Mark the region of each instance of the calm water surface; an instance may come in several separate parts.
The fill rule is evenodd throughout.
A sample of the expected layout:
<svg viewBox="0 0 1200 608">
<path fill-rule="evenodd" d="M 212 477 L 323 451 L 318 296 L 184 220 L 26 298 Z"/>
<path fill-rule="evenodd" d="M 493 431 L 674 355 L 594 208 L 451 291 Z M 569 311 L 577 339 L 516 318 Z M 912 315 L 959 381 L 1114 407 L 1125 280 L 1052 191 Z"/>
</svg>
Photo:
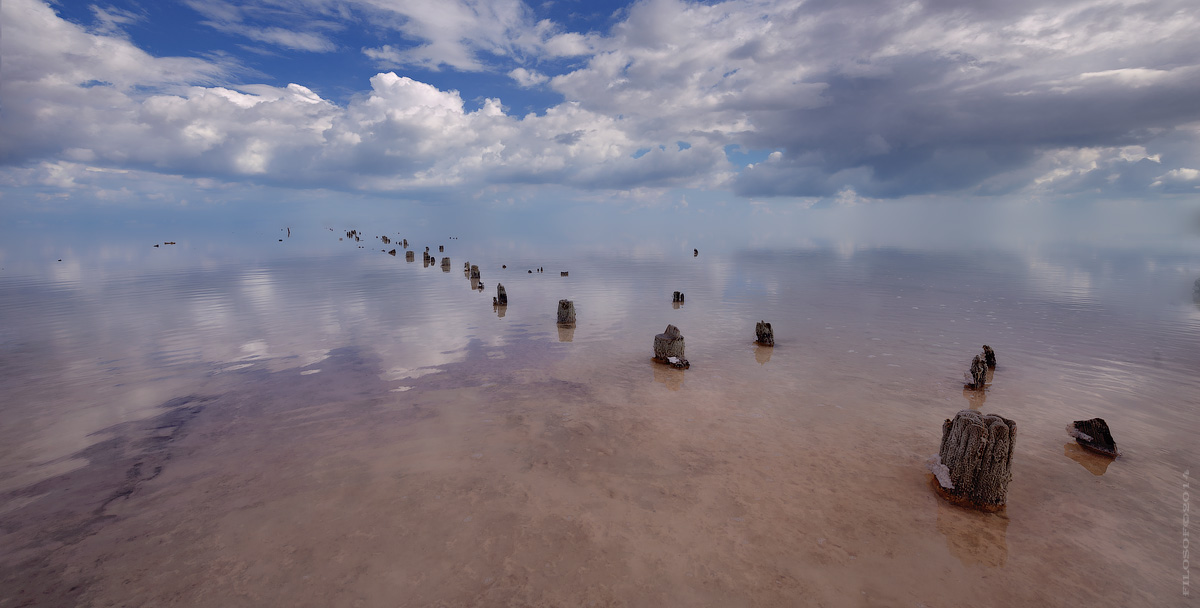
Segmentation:
<svg viewBox="0 0 1200 608">
<path fill-rule="evenodd" d="M 717 237 L 718 229 L 601 239 L 569 234 L 515 236 L 485 229 L 454 238 L 453 227 L 303 217 L 283 228 L 187 226 L 48 241 L 32 234 L 5 240 L 0 295 L 0 605 L 826 605 L 831 606 L 1184 605 L 1181 531 L 1184 473 L 1200 462 L 1200 308 L 1191 295 L 1200 267 L 1195 245 L 1040 243 L 1009 246 L 843 241 L 791 235 L 786 227 Z M 1007 511 L 989 516 L 948 506 L 933 495 L 923 461 L 938 450 L 942 420 L 967 407 L 1015 419 L 1018 431 Z M 1063 430 L 1070 421 L 1106 418 L 1124 455 L 1113 463 L 1080 450 Z M 685 334 L 690 370 L 674 371 L 650 362 L 652 336 L 671 323 Z M 986 393 L 963 392 L 963 372 L 984 343 L 996 348 L 1000 364 Z M 557 328 L 555 306 L 563 297 L 576 303 L 578 327 Z M 774 324 L 777 347 L 754 345 L 754 324 L 761 319 Z M 415 263 L 375 237 L 408 238 Z M 474 289 L 462 270 L 465 261 L 481 266 L 483 290 Z M 497 282 L 505 284 L 510 306 L 492 307 Z M 421 264 L 425 245 L 451 269 Z M 345 240 L 351 227 L 365 232 L 361 243 Z"/>
</svg>

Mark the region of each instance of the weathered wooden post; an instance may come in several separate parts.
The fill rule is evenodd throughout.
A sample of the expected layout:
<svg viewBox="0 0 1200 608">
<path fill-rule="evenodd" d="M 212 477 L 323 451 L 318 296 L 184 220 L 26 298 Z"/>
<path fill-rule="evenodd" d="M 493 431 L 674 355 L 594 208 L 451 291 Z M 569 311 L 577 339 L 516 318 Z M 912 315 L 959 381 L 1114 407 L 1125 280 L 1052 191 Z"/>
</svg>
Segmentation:
<svg viewBox="0 0 1200 608">
<path fill-rule="evenodd" d="M 1075 421 L 1067 428 L 1068 434 L 1075 438 L 1078 444 L 1088 450 L 1114 458 L 1120 455 L 1106 422 L 1101 418 L 1094 418 L 1089 420 Z"/>
<path fill-rule="evenodd" d="M 572 301 L 563 299 L 558 302 L 557 317 L 557 323 L 564 326 L 569 325 L 573 326 L 576 322 L 576 315 L 574 306 Z"/>
<path fill-rule="evenodd" d="M 989 346 L 985 344 L 982 348 L 985 363 L 988 368 L 995 369 L 997 365 L 995 351 Z"/>
<path fill-rule="evenodd" d="M 935 476 L 935 488 L 942 497 L 954 503 L 990 512 L 997 511 L 1005 507 L 1008 483 L 1011 479 L 1011 468 L 1016 428 L 1015 422 L 994 414 L 984 415 L 972 410 L 962 410 L 952 419 L 945 420 L 939 454 L 930 460 L 929 467 Z"/>
<path fill-rule="evenodd" d="M 986 383 L 986 372 L 987 368 L 982 355 L 976 355 L 973 359 L 968 374 L 965 375 L 966 382 L 965 387 L 974 390 L 983 390 Z"/>
<path fill-rule="evenodd" d="M 480 271 L 478 265 L 470 265 L 470 279 L 481 279 Z"/>
<path fill-rule="evenodd" d="M 415 255 L 413 251 L 409 250 L 405 252 L 405 256 L 406 262 L 414 262 L 415 260 Z"/>
<path fill-rule="evenodd" d="M 677 327 L 669 324 L 663 333 L 657 334 L 654 339 L 654 360 L 660 363 L 671 365 L 677 368 L 684 369 L 691 366 L 684 356 L 685 348 L 684 338 Z"/>
<path fill-rule="evenodd" d="M 756 324 L 755 334 L 756 332 L 756 342 L 765 346 L 773 346 L 774 342 L 773 331 L 770 323 L 763 321 L 761 321 Z"/>
<path fill-rule="evenodd" d="M 451 268 L 451 261 L 449 257 L 443 257 L 441 261 L 441 266 L 444 272 L 449 272 Z"/>
<path fill-rule="evenodd" d="M 497 294 L 495 304 L 498 306 L 508 306 L 508 300 L 505 288 L 502 284 L 497 283 Z"/>
</svg>

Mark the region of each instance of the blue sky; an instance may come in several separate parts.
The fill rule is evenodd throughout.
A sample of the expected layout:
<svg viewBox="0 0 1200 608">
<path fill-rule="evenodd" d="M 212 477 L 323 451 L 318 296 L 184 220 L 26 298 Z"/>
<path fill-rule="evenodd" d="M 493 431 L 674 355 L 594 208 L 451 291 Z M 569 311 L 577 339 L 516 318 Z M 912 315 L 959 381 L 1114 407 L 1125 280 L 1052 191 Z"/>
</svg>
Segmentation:
<svg viewBox="0 0 1200 608">
<path fill-rule="evenodd" d="M 110 2 L 7 0 L 0 6 L 0 201 L 159 197 L 168 204 L 196 190 L 213 199 L 258 188 L 319 189 L 419 200 L 526 200 L 561 196 L 583 201 L 680 199 L 829 204 L 921 198 L 1012 200 L 1192 198 L 1200 192 L 1200 6 L 1190 0 L 977 1 L 773 0 L 596 2 L 493 0 L 114 0 Z"/>
</svg>

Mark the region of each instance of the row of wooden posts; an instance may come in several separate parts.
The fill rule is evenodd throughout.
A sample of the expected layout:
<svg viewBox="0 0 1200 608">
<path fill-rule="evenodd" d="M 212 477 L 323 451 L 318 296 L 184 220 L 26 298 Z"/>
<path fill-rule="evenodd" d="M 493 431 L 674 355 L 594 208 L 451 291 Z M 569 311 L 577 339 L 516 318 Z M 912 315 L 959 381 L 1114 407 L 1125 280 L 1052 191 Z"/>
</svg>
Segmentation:
<svg viewBox="0 0 1200 608">
<path fill-rule="evenodd" d="M 1016 422 L 996 414 L 986 414 L 967 409 L 944 421 L 939 452 L 929 459 L 928 467 L 933 476 L 932 485 L 939 495 L 954 504 L 990 512 L 1005 508 L 1016 435 Z M 1111 458 L 1120 455 L 1107 424 L 1101 417 L 1073 422 L 1066 430 L 1083 448 Z M 669 324 L 664 332 L 656 335 L 653 342 L 653 361 L 680 369 L 691 367 L 686 357 L 684 337 L 677 327 Z M 989 345 L 983 345 L 981 352 L 973 358 L 966 376 L 965 390 L 986 391 L 987 372 L 997 368 L 996 352 Z M 564 299 L 558 302 L 556 322 L 562 328 L 574 327 L 577 321 L 573 301 Z M 774 334 L 770 323 L 761 320 L 755 327 L 755 341 L 762 346 L 774 347 Z M 473 287 L 483 288 L 479 266 L 465 262 L 464 274 L 473 281 Z M 497 307 L 508 306 L 508 296 L 503 284 L 498 283 L 493 303 Z M 678 306 L 684 302 L 684 293 L 675 291 L 672 300 Z M 428 246 L 423 256 L 426 266 L 434 264 Z M 451 258 L 443 257 L 440 261 L 444 271 L 449 269 Z M 346 236 L 358 241 L 361 235 L 351 230 Z M 406 261 L 415 261 L 414 251 L 405 252 Z M 1196 295 L 1200 300 L 1200 279 L 1196 285 Z M 384 244 L 391 243 L 387 237 L 382 237 Z M 407 239 L 401 245 L 407 249 Z M 397 255 L 394 249 L 386 253 Z"/>
</svg>

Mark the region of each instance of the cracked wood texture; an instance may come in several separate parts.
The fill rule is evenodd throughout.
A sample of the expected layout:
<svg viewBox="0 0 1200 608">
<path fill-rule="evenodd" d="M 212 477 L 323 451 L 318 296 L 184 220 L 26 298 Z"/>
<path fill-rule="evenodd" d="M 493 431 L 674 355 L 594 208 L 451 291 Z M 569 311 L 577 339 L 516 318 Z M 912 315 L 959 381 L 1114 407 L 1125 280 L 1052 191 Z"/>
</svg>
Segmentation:
<svg viewBox="0 0 1200 608">
<path fill-rule="evenodd" d="M 950 501 L 988 511 L 997 511 L 1005 505 L 1008 484 L 1011 479 L 1011 464 L 1015 439 L 1016 425 L 1013 421 L 994 414 L 983 415 L 973 410 L 963 410 L 944 422 L 942 440 L 939 452 L 941 463 L 947 467 L 954 489 L 939 488 L 942 494 Z"/>
</svg>

